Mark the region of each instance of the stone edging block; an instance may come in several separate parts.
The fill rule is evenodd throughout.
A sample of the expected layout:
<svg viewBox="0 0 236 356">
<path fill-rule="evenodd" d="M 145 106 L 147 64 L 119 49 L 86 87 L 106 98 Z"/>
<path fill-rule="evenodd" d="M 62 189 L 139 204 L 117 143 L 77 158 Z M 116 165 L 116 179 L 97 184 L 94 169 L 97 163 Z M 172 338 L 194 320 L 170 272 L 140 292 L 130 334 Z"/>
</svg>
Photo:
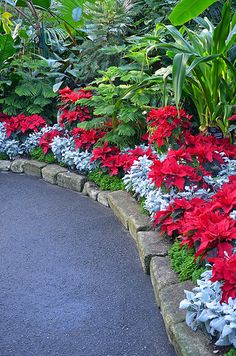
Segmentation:
<svg viewBox="0 0 236 356">
<path fill-rule="evenodd" d="M 93 182 L 86 182 L 84 185 L 84 187 L 82 193 L 85 195 L 87 195 L 92 199 L 96 201 L 99 193 L 100 191 L 100 190 L 97 185 Z"/>
<path fill-rule="evenodd" d="M 171 285 L 174 289 L 174 285 L 178 283 L 178 279 L 177 275 L 174 271 L 170 269 L 170 262 L 169 257 L 153 257 L 150 264 L 150 270 L 151 280 L 155 295 L 157 304 L 160 308 L 160 292 L 163 288 L 168 286 Z M 184 298 L 184 291 L 182 295 Z"/>
<path fill-rule="evenodd" d="M 128 228 L 131 235 L 137 243 L 138 237 L 138 232 L 141 231 L 146 231 L 151 230 L 151 222 L 150 217 L 147 216 L 141 213 L 140 210 L 139 206 L 136 201 L 137 207 L 137 211 L 135 214 L 128 217 Z"/>
<path fill-rule="evenodd" d="M 110 206 L 114 213 L 121 222 L 125 227 L 127 230 L 128 228 L 128 221 L 130 216 L 137 215 L 139 208 L 137 203 L 135 199 L 130 196 L 131 195 L 126 192 L 121 190 L 113 192 L 111 192 L 108 196 L 108 201 Z"/>
<path fill-rule="evenodd" d="M 11 166 L 11 161 L 7 160 L 0 160 L 0 171 L 9 171 Z"/>
<path fill-rule="evenodd" d="M 13 161 L 11 165 L 11 171 L 15 173 L 24 173 L 24 169 L 25 163 L 29 161 L 30 160 L 24 159 L 17 159 Z"/>
<path fill-rule="evenodd" d="M 38 161 L 36 160 L 28 160 L 24 165 L 24 173 L 28 175 L 37 176 L 35 177 L 40 177 L 42 176 L 41 169 L 47 166 L 47 163 Z"/>
<path fill-rule="evenodd" d="M 86 181 L 87 181 L 85 177 L 81 175 L 71 172 L 67 172 L 69 171 L 65 172 L 58 173 L 57 178 L 57 184 L 60 186 L 74 191 L 81 192 L 83 188 Z"/>
<path fill-rule="evenodd" d="M 184 296 L 184 290 L 191 290 L 195 286 L 191 281 L 187 281 L 167 286 L 160 290 L 159 295 L 160 306 L 161 312 L 163 316 L 165 325 L 168 333 L 169 333 L 171 325 L 176 324 L 180 322 L 184 322 L 185 318 L 185 312 L 179 309 L 179 305 Z"/>
<path fill-rule="evenodd" d="M 175 324 L 171 325 L 169 332 L 169 337 L 173 345 L 178 356 L 212 356 L 218 354 L 214 350 L 213 346 L 208 338 L 200 331 L 194 332 L 187 326 L 185 322 Z"/>
<path fill-rule="evenodd" d="M 42 178 L 47 182 L 51 184 L 57 184 L 57 175 L 60 173 L 68 171 L 65 168 L 55 164 L 48 164 L 47 166 L 43 167 L 41 172 L 42 174 Z"/>
<path fill-rule="evenodd" d="M 150 274 L 150 265 L 151 261 L 154 256 L 160 256 L 162 257 L 167 256 L 170 245 L 167 240 L 162 237 L 158 232 L 154 231 L 141 231 L 137 232 L 137 246 L 139 254 L 143 269 L 146 274 Z"/>
<path fill-rule="evenodd" d="M 109 207 L 108 197 L 110 193 L 110 191 L 101 191 L 98 193 L 97 200 L 98 202 L 107 207 Z"/>
</svg>

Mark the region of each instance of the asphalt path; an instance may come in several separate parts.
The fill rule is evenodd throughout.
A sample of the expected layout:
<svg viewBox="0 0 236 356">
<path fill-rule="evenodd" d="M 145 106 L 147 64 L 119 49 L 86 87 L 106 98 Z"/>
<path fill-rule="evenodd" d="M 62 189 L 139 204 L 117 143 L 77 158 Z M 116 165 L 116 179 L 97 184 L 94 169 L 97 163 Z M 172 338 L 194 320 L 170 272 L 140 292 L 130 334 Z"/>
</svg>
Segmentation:
<svg viewBox="0 0 236 356">
<path fill-rule="evenodd" d="M 156 305 L 149 277 L 143 274 L 134 242 L 110 210 L 82 195 L 59 187 L 47 184 L 38 178 L 10 173 L 0 173 L 0 356 L 57 356 L 175 356 L 174 351 L 168 340 L 161 315 Z"/>
</svg>

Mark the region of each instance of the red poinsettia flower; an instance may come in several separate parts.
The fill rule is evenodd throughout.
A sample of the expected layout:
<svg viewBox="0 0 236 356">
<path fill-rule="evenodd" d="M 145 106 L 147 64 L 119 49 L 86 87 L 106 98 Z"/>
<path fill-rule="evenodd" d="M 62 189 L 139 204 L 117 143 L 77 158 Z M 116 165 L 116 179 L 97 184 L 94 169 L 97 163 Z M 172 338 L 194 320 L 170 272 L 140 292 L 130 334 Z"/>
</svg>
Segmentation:
<svg viewBox="0 0 236 356">
<path fill-rule="evenodd" d="M 104 142 L 106 143 L 104 145 L 100 147 L 94 148 L 92 152 L 93 154 L 93 156 L 91 160 L 92 162 L 96 160 L 105 159 L 111 155 L 115 155 L 119 153 L 120 151 L 120 149 L 114 146 L 110 146 L 108 142 Z"/>
<path fill-rule="evenodd" d="M 59 131 L 55 129 L 49 132 L 44 133 L 42 137 L 40 138 L 39 142 L 40 146 L 43 150 L 44 154 L 46 155 L 49 149 L 51 148 L 51 144 L 54 138 L 58 136 L 62 136 L 62 131 Z"/>
<path fill-rule="evenodd" d="M 229 120 L 227 121 L 232 121 L 236 120 L 236 114 L 234 115 L 233 115 L 227 119 Z"/>
<path fill-rule="evenodd" d="M 104 132 L 100 130 L 87 130 L 80 128 L 76 128 L 72 131 L 72 135 L 73 135 L 75 140 L 75 144 L 76 148 L 79 148 L 87 150 L 91 147 L 100 139 L 105 135 L 105 132 Z"/>
<path fill-rule="evenodd" d="M 38 130 L 46 125 L 46 121 L 40 116 L 36 114 L 30 116 L 26 116 L 23 114 L 18 114 L 20 115 L 10 117 L 5 124 L 6 132 L 8 137 L 10 137 L 12 133 L 24 133 L 22 134 L 33 132 L 31 131 L 35 131 L 37 132 Z"/>
<path fill-rule="evenodd" d="M 211 210 L 222 209 L 225 213 L 229 213 L 236 208 L 236 181 L 231 179 L 229 183 L 225 183 L 222 187 L 213 197 L 213 202 L 211 208 Z"/>
<path fill-rule="evenodd" d="M 209 261 L 214 264 L 213 265 L 212 271 L 213 275 L 211 280 L 214 282 L 217 281 L 221 281 L 223 282 L 222 291 L 222 297 L 221 302 L 228 302 L 229 297 L 234 298 L 236 298 L 236 254 L 233 254 L 233 255 L 221 257 L 222 258 L 213 258 L 209 259 Z"/>
<path fill-rule="evenodd" d="M 147 117 L 147 121 L 150 127 L 151 127 L 149 141 L 151 144 L 156 143 L 159 148 L 165 145 L 170 145 L 178 143 L 183 143 L 183 132 L 189 129 L 191 116 L 187 115 L 185 111 L 183 110 L 178 111 L 176 107 L 168 106 L 157 109 L 152 109 L 149 113 Z"/>
<path fill-rule="evenodd" d="M 65 89 L 59 90 L 60 97 L 61 95 L 61 100 L 65 103 L 71 102 L 74 103 L 80 99 L 85 98 L 91 98 L 92 96 L 91 92 L 87 90 L 81 89 L 77 90 L 79 91 L 74 91 L 67 87 L 63 88 Z"/>
<path fill-rule="evenodd" d="M 0 122 L 6 122 L 10 117 L 6 114 L 5 114 L 2 112 L 0 112 Z"/>
</svg>

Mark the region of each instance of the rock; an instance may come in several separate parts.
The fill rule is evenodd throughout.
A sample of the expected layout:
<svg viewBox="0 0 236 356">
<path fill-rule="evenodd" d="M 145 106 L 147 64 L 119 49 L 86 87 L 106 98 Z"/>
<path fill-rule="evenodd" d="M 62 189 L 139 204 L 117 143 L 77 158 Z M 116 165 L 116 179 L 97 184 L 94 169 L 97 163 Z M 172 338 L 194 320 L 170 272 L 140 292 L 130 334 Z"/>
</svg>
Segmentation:
<svg viewBox="0 0 236 356">
<path fill-rule="evenodd" d="M 110 193 L 110 191 L 102 191 L 98 193 L 97 200 L 98 202 L 107 207 L 109 207 L 108 196 Z"/>
<path fill-rule="evenodd" d="M 11 167 L 11 171 L 15 173 L 23 173 L 24 171 L 24 169 L 25 163 L 29 161 L 30 160 L 24 159 L 17 159 L 13 161 Z"/>
<path fill-rule="evenodd" d="M 170 267 L 170 259 L 167 257 L 153 257 L 151 260 L 150 266 L 150 270 L 151 280 L 153 287 L 156 299 L 158 306 L 160 306 L 160 300 L 159 295 L 161 290 L 165 287 L 171 285 L 173 289 L 174 288 L 174 284 L 178 284 L 178 279 L 177 275 Z"/>
<path fill-rule="evenodd" d="M 84 187 L 82 192 L 84 195 L 88 195 L 91 198 L 96 201 L 97 199 L 97 197 L 100 191 L 98 187 L 95 183 L 91 182 L 86 182 L 84 185 Z"/>
<path fill-rule="evenodd" d="M 126 192 L 121 190 L 119 191 L 111 192 L 108 197 L 108 201 L 110 206 L 114 213 L 125 227 L 127 230 L 128 228 L 128 220 L 130 216 L 137 215 L 139 212 L 139 207 L 137 203 L 134 198 L 133 198 Z"/>
<path fill-rule="evenodd" d="M 33 176 L 40 177 L 42 176 L 41 169 L 48 165 L 44 162 L 42 162 L 35 160 L 30 160 L 26 162 L 25 162 L 24 166 L 24 170 L 25 174 L 31 175 Z"/>
<path fill-rule="evenodd" d="M 9 171 L 11 166 L 11 161 L 7 160 L 0 160 L 0 171 Z"/>
<path fill-rule="evenodd" d="M 62 187 L 75 191 L 80 192 L 83 190 L 84 185 L 86 181 L 86 178 L 83 176 L 75 173 L 69 172 L 62 172 L 57 175 L 57 184 Z"/>
<path fill-rule="evenodd" d="M 184 322 L 179 323 L 171 325 L 169 332 L 169 337 L 173 345 L 178 356 L 210 356 L 215 355 L 213 347 L 209 339 L 201 331 L 193 332 Z"/>
<path fill-rule="evenodd" d="M 146 231 L 151 229 L 151 225 L 152 225 L 151 221 L 149 217 L 143 214 L 139 211 L 136 214 L 132 215 L 128 218 L 128 228 L 131 235 L 134 239 L 136 242 L 137 240 L 137 235 L 139 231 Z M 139 208 L 138 202 L 137 205 Z"/>
<path fill-rule="evenodd" d="M 45 181 L 52 184 L 57 184 L 57 176 L 59 173 L 66 172 L 67 170 L 67 169 L 58 165 L 54 164 L 49 164 L 43 168 L 42 169 L 42 176 Z"/>
<path fill-rule="evenodd" d="M 160 290 L 159 295 L 161 313 L 162 313 L 165 325 L 167 330 L 170 330 L 171 325 L 181 322 L 185 321 L 185 311 L 179 309 L 179 305 L 181 301 L 185 298 L 184 290 L 192 290 L 195 286 L 191 281 L 182 282 L 177 284 L 167 286 Z"/>
<path fill-rule="evenodd" d="M 151 259 L 155 256 L 167 256 L 170 245 L 167 240 L 162 237 L 157 231 L 139 231 L 141 232 L 137 232 L 137 245 L 141 262 L 145 273 L 150 275 L 150 267 Z"/>
</svg>

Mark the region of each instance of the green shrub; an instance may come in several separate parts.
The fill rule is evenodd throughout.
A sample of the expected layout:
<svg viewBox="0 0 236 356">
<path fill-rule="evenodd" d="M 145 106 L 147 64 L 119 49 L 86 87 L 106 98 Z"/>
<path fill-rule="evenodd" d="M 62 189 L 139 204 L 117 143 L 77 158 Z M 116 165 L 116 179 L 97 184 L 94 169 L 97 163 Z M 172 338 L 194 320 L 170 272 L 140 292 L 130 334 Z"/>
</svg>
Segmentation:
<svg viewBox="0 0 236 356">
<path fill-rule="evenodd" d="M 236 348 L 234 348 L 230 349 L 226 354 L 225 352 L 224 356 L 236 356 Z"/>
<path fill-rule="evenodd" d="M 180 281 L 183 281 L 191 279 L 193 282 L 197 282 L 195 281 L 200 278 L 201 273 L 203 273 L 205 269 L 204 267 L 199 265 L 199 261 L 198 260 L 194 261 L 194 250 L 192 249 L 188 250 L 187 246 L 180 246 L 180 242 L 176 241 L 173 245 L 169 251 L 169 255 L 171 259 L 171 266 L 173 270 L 177 273 L 178 273 Z"/>
<path fill-rule="evenodd" d="M 8 159 L 8 158 L 7 154 L 3 153 L 0 153 L 0 160 L 4 160 Z"/>
<path fill-rule="evenodd" d="M 34 148 L 30 153 L 31 158 L 37 160 L 42 161 L 48 163 L 55 163 L 56 161 L 56 160 L 52 152 L 48 153 L 45 155 L 41 147 L 36 147 L 38 148 Z"/>
<path fill-rule="evenodd" d="M 149 214 L 148 210 L 145 209 L 145 197 L 141 197 L 139 200 L 141 214 L 142 213 L 146 215 L 150 216 L 150 212 Z"/>
<path fill-rule="evenodd" d="M 90 172 L 88 175 L 89 180 L 90 180 L 94 182 L 99 185 L 102 190 L 108 190 L 113 191 L 120 190 L 124 190 L 124 184 L 122 180 L 119 177 L 115 176 L 110 176 L 106 173 L 99 171 L 93 171 L 95 172 Z"/>
</svg>

